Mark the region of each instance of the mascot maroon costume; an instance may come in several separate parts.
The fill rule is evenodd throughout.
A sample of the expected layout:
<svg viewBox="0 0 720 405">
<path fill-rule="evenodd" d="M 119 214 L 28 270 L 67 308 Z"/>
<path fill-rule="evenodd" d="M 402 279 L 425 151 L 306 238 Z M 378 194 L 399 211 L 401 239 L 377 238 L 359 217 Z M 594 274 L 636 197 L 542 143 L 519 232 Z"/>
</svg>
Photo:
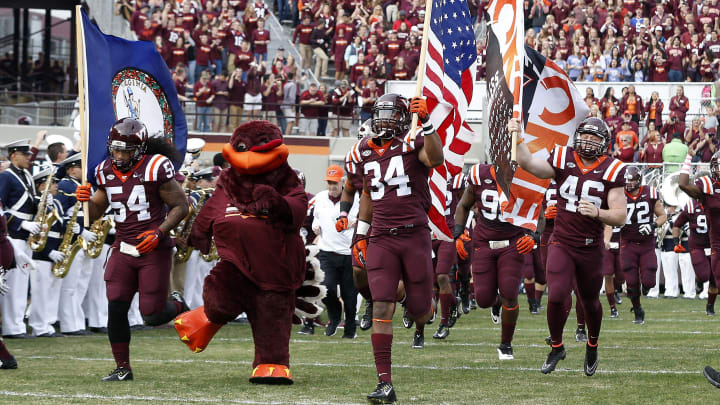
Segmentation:
<svg viewBox="0 0 720 405">
<path fill-rule="evenodd" d="M 223 149 L 223 156 L 232 166 L 223 171 L 218 179 L 216 191 L 205 204 L 195 220 L 188 243 L 204 253 L 209 251 L 213 234 L 220 260 L 205 279 L 203 292 L 204 306 L 178 316 L 175 321 L 175 327 L 181 339 L 194 353 L 204 350 L 216 332 L 225 324 L 245 311 L 252 329 L 256 350 L 250 382 L 270 384 L 293 384 L 289 366 L 289 344 L 295 301 L 295 290 L 301 286 L 305 278 L 306 252 L 299 231 L 305 218 L 308 201 L 303 187 L 294 171 L 287 163 L 288 149 L 282 142 L 282 133 L 276 125 L 266 121 L 251 121 L 239 126 Z"/>
</svg>

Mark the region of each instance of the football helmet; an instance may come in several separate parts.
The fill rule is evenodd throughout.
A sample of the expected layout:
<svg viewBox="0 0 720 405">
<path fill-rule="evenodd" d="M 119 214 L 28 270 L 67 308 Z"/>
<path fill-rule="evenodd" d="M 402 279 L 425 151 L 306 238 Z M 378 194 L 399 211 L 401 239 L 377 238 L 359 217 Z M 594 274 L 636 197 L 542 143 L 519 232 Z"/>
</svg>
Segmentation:
<svg viewBox="0 0 720 405">
<path fill-rule="evenodd" d="M 108 153 L 116 169 L 122 172 L 127 172 L 139 162 L 145 153 L 148 139 L 148 132 L 146 127 L 141 121 L 131 118 L 122 118 L 112 125 L 107 142 Z M 113 151 L 121 151 L 130 153 L 130 159 L 118 159 L 114 157 Z"/>
<path fill-rule="evenodd" d="M 717 182 L 720 182 L 720 151 L 716 151 L 713 155 L 710 162 L 710 174 L 712 179 Z"/>
<path fill-rule="evenodd" d="M 389 93 L 383 95 L 376 100 L 372 109 L 372 117 L 371 128 L 374 133 L 382 139 L 387 140 L 396 137 L 402 137 L 409 129 L 411 121 L 407 99 L 395 93 Z"/>
<path fill-rule="evenodd" d="M 642 174 L 640 170 L 637 166 L 627 166 L 625 174 L 625 181 L 626 183 L 625 188 L 627 192 L 633 192 L 639 188 L 642 182 L 642 178 L 643 178 Z"/>
<path fill-rule="evenodd" d="M 605 122 L 601 119 L 593 117 L 588 117 L 582 121 L 576 131 L 574 138 L 573 149 L 582 157 L 588 159 L 597 158 L 606 154 L 610 141 L 610 132 L 608 127 Z M 590 134 L 600 138 L 600 141 L 592 139 L 581 139 L 580 134 Z"/>
</svg>

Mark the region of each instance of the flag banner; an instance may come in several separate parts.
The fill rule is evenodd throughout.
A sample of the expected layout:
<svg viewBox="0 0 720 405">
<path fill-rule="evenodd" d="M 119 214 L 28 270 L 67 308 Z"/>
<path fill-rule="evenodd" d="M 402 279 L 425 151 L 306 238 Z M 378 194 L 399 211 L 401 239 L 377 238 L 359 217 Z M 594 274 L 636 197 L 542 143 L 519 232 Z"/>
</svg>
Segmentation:
<svg viewBox="0 0 720 405">
<path fill-rule="evenodd" d="M 514 0 L 494 0 L 488 6 L 488 32 L 486 70 L 488 105 L 486 117 L 490 140 L 488 152 L 495 168 L 498 185 L 506 197 L 517 166 L 511 159 L 512 136 L 506 128 L 510 118 L 521 118 L 521 113 L 524 44 L 523 30 L 524 26 L 524 13 L 522 2 Z"/>
<path fill-rule="evenodd" d="M 533 157 L 545 160 L 556 145 L 572 145 L 574 134 L 581 121 L 589 115 L 589 109 L 584 101 L 583 96 L 562 68 L 533 49 L 526 46 L 525 50 L 523 104 L 523 117 L 524 131 L 523 140 Z M 507 203 L 503 207 L 503 219 L 518 226 L 535 231 L 545 193 L 550 181 L 538 179 L 519 167 L 515 172 L 510 187 Z"/>
<path fill-rule="evenodd" d="M 111 126 L 120 118 L 133 117 L 143 122 L 147 126 L 149 137 L 161 137 L 172 141 L 182 157 L 186 154 L 187 126 L 185 118 L 170 71 L 153 43 L 145 41 L 131 41 L 102 33 L 83 11 L 82 16 L 83 44 L 85 75 L 85 98 L 85 120 L 88 139 L 87 162 L 88 179 L 92 179 L 95 166 L 108 157 L 106 143 Z M 173 163 L 177 170 L 182 163 L 181 160 Z"/>
<path fill-rule="evenodd" d="M 480 135 L 473 132 L 466 121 L 468 107 L 473 96 L 473 79 L 474 65 L 477 59 L 473 22 L 466 0 L 432 0 L 432 6 L 422 94 L 426 97 L 430 120 L 442 140 L 445 164 L 431 170 L 429 182 L 432 205 L 428 214 L 431 228 L 437 237 L 444 240 L 452 240 L 452 234 L 447 225 L 445 215 L 447 184 L 448 180 L 463 170 L 464 156 L 474 142 L 479 142 Z"/>
</svg>

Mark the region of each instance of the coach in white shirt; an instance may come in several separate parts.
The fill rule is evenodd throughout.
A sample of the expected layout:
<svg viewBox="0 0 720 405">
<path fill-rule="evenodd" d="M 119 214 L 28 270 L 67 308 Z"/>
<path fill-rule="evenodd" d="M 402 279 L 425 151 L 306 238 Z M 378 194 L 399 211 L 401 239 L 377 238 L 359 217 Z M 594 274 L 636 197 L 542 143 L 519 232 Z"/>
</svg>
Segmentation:
<svg viewBox="0 0 720 405">
<path fill-rule="evenodd" d="M 344 183 L 344 171 L 339 165 L 330 165 L 326 172 L 326 180 L 328 189 L 320 192 L 311 200 L 310 205 L 314 207 L 312 228 L 319 237 L 318 246 L 320 250 L 318 257 L 325 275 L 324 283 L 327 287 L 327 294 L 323 301 L 326 306 L 330 322 L 325 331 L 326 336 L 334 336 L 341 321 L 342 306 L 338 298 L 337 289 L 339 284 L 345 311 L 345 325 L 343 338 L 352 339 L 356 337 L 356 327 L 355 323 L 357 296 L 358 293 L 353 282 L 351 254 L 351 245 L 354 225 L 357 219 L 359 201 L 355 201 L 351 210 L 348 214 L 349 229 L 338 233 L 336 227 L 336 221 L 340 214 L 340 200 Z"/>
</svg>

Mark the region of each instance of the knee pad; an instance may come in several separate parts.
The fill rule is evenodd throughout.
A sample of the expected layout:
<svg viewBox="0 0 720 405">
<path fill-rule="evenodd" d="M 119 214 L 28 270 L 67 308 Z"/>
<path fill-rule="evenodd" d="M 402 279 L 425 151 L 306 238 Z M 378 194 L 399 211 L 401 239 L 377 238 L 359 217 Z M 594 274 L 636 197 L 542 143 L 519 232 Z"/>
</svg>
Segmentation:
<svg viewBox="0 0 720 405">
<path fill-rule="evenodd" d="M 110 301 L 108 304 L 108 338 L 111 343 L 126 343 L 130 341 L 130 328 L 128 320 L 128 313 L 130 306 L 130 302 L 118 301 Z"/>
<path fill-rule="evenodd" d="M 628 286 L 627 289 L 627 296 L 631 298 L 635 298 L 639 296 L 639 292 L 637 288 Z"/>
<path fill-rule="evenodd" d="M 157 326 L 162 325 L 168 322 L 174 318 L 176 314 L 175 305 L 171 302 L 167 302 L 164 310 L 162 311 L 149 314 L 141 314 L 145 324 L 151 326 Z"/>
<path fill-rule="evenodd" d="M 121 317 L 127 318 L 127 316 L 130 306 L 130 302 L 118 301 L 109 301 L 108 306 L 108 318 L 118 319 Z"/>
</svg>

